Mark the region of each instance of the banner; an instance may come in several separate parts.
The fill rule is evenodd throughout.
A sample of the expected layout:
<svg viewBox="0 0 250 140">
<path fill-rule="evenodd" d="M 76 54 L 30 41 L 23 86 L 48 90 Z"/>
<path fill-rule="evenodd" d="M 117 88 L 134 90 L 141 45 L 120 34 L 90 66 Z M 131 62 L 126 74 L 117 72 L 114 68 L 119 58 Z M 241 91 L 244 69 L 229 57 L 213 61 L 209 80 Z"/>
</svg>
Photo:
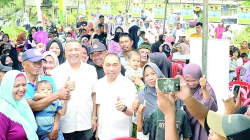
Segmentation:
<svg viewBox="0 0 250 140">
<path fill-rule="evenodd" d="M 250 7 L 239 7 L 238 12 L 238 24 L 250 25 L 250 16 L 249 9 Z"/>
<path fill-rule="evenodd" d="M 187 20 L 194 19 L 193 5 L 191 4 L 184 4 L 180 5 L 182 6 L 181 10 L 182 8 L 182 12 L 183 20 Z"/>
<path fill-rule="evenodd" d="M 163 19 L 164 17 L 164 12 L 165 12 L 164 8 L 164 4 L 154 4 L 154 18 L 157 19 Z"/>
<path fill-rule="evenodd" d="M 101 10 L 102 8 L 101 13 L 104 15 L 111 15 L 111 6 L 109 1 L 102 1 Z"/>
<path fill-rule="evenodd" d="M 63 0 L 59 0 L 59 9 L 60 15 L 59 16 L 60 22 L 61 24 L 64 20 L 63 9 Z"/>
<path fill-rule="evenodd" d="M 211 5 L 210 4 L 208 13 L 209 21 L 210 22 L 221 22 L 221 6 L 219 5 Z"/>
<path fill-rule="evenodd" d="M 141 15 L 141 4 L 139 3 L 133 3 L 131 6 L 131 17 L 137 17 L 138 18 L 139 17 L 140 19 Z"/>
<path fill-rule="evenodd" d="M 79 9 L 78 13 L 82 15 L 86 15 L 86 12 L 84 0 L 79 0 Z"/>
</svg>

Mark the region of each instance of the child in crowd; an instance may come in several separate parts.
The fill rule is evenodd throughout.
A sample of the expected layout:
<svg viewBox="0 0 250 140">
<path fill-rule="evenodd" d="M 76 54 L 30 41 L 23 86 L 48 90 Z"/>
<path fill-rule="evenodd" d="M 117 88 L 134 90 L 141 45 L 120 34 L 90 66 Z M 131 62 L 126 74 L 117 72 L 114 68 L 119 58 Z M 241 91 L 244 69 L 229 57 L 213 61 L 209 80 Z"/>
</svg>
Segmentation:
<svg viewBox="0 0 250 140">
<path fill-rule="evenodd" d="M 140 31 L 140 35 L 142 38 L 144 42 L 148 42 L 148 39 L 145 38 L 145 31 Z"/>
<path fill-rule="evenodd" d="M 143 78 L 142 71 L 142 69 L 140 67 L 141 56 L 139 52 L 136 50 L 134 50 L 128 53 L 128 61 L 130 66 L 127 67 L 129 68 L 126 68 L 125 76 L 129 78 L 129 79 L 133 81 L 133 79 L 137 77 L 141 79 Z M 139 87 L 137 86 L 136 86 L 137 88 Z"/>
<path fill-rule="evenodd" d="M 246 53 L 242 53 L 241 56 L 241 57 L 243 60 L 243 65 L 249 61 L 248 56 Z"/>
<path fill-rule="evenodd" d="M 137 127 L 138 132 L 143 132 L 144 135 L 147 135 L 149 132 L 149 140 L 154 140 L 161 139 L 161 140 L 165 139 L 165 128 L 169 126 L 166 126 L 165 123 L 165 117 L 164 115 L 159 108 L 155 109 L 154 111 L 149 117 L 143 118 L 143 113 L 146 106 L 146 100 L 144 100 L 144 104 L 142 104 L 140 105 L 138 110 L 139 114 L 138 120 Z M 180 140 L 189 140 L 192 135 L 192 132 L 188 116 L 185 111 L 177 109 L 176 109 L 175 115 L 176 113 L 176 125 L 178 133 Z M 171 99 L 177 101 L 177 97 L 175 95 L 175 99 Z"/>
<path fill-rule="evenodd" d="M 66 114 L 67 104 L 67 100 L 65 100 L 63 106 L 62 105 L 60 101 L 55 101 L 44 109 L 44 110 L 37 112 L 35 116 L 38 127 L 37 133 L 40 139 L 41 140 L 49 140 L 49 137 L 46 135 L 52 131 L 54 123 L 54 117 L 57 112 L 61 115 L 63 116 Z M 36 92 L 34 95 L 34 100 L 39 100 L 44 98 L 52 94 L 53 94 L 52 84 L 49 81 L 45 80 L 41 80 L 43 81 L 39 81 L 36 86 Z M 59 129 L 57 140 L 64 140 L 64 138 L 62 133 Z"/>
</svg>

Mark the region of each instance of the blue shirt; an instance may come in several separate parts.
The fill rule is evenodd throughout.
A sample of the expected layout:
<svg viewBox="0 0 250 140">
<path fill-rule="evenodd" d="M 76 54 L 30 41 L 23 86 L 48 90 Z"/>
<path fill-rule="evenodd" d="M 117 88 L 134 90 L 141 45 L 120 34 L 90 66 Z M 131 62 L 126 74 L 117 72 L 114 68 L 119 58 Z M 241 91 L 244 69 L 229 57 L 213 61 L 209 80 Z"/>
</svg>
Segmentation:
<svg viewBox="0 0 250 140">
<path fill-rule="evenodd" d="M 43 110 L 36 113 L 36 121 L 38 128 L 37 133 L 40 137 L 40 135 L 44 135 L 51 132 L 53 128 L 54 122 L 54 117 L 57 112 L 62 109 L 62 105 L 60 101 L 54 101 L 53 103 L 48 106 Z"/>
<path fill-rule="evenodd" d="M 213 12 L 213 10 L 210 10 L 209 13 L 209 17 L 214 17 Z"/>
<path fill-rule="evenodd" d="M 175 20 L 175 15 L 173 14 L 169 14 L 168 17 L 167 22 L 168 20 L 168 24 L 173 24 Z"/>
<path fill-rule="evenodd" d="M 24 99 L 25 97 L 26 101 L 28 99 L 32 99 L 32 101 L 36 90 L 35 86 L 36 87 L 36 85 L 34 85 L 32 82 L 31 84 L 28 80 L 27 89 Z M 57 92 L 57 89 L 54 81 L 50 76 L 46 76 L 40 75 L 39 74 L 38 81 L 46 80 L 48 81 L 52 84 L 53 92 L 53 93 Z"/>
</svg>

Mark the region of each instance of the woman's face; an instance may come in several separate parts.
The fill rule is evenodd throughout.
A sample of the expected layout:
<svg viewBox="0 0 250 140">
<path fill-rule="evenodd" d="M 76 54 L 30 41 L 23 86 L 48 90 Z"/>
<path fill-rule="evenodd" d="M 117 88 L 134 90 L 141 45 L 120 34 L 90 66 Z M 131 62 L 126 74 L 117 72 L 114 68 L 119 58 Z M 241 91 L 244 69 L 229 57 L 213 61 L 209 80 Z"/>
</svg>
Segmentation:
<svg viewBox="0 0 250 140">
<path fill-rule="evenodd" d="M 88 55 L 87 51 L 85 47 L 83 47 L 83 52 L 82 61 L 85 62 L 86 58 L 87 60 Z"/>
<path fill-rule="evenodd" d="M 140 21 L 140 26 L 143 26 L 143 21 Z"/>
<path fill-rule="evenodd" d="M 8 56 L 7 55 L 5 63 L 6 65 L 10 63 L 13 63 L 12 59 Z"/>
<path fill-rule="evenodd" d="M 179 53 L 183 53 L 183 51 L 184 51 L 182 46 L 180 45 L 179 44 L 178 49 Z"/>
<path fill-rule="evenodd" d="M 83 43 L 88 44 L 88 40 L 86 38 L 85 40 L 84 38 Z"/>
<path fill-rule="evenodd" d="M 31 35 L 33 36 L 36 32 L 36 29 L 33 28 L 31 31 Z"/>
<path fill-rule="evenodd" d="M 185 79 L 185 80 L 188 84 L 191 89 L 196 88 L 198 86 L 199 82 L 199 81 L 190 76 L 187 76 Z"/>
<path fill-rule="evenodd" d="M 37 45 L 39 42 L 38 41 L 34 39 L 35 44 Z"/>
<path fill-rule="evenodd" d="M 60 25 L 59 27 L 60 31 L 62 29 L 62 25 Z"/>
<path fill-rule="evenodd" d="M 158 79 L 158 76 L 154 70 L 149 66 L 148 65 L 145 69 L 144 74 L 145 79 L 144 77 L 146 83 L 151 87 L 155 87 L 156 85 L 156 79 Z"/>
<path fill-rule="evenodd" d="M 229 26 L 228 29 L 228 31 L 231 31 L 231 26 Z"/>
<path fill-rule="evenodd" d="M 53 42 L 50 46 L 49 51 L 50 51 L 54 52 L 57 56 L 57 58 L 60 54 L 60 48 L 57 42 Z"/>
<path fill-rule="evenodd" d="M 18 101 L 22 99 L 23 99 L 24 96 L 27 90 L 27 86 L 25 77 L 23 76 L 18 77 L 16 78 L 12 92 L 12 95 L 14 99 Z"/>
<path fill-rule="evenodd" d="M 239 53 L 238 55 L 238 51 L 235 51 L 233 54 L 233 56 L 238 57 Z"/>
<path fill-rule="evenodd" d="M 9 40 L 8 36 L 6 35 L 4 35 L 3 38 L 3 42 L 8 42 Z"/>
<path fill-rule="evenodd" d="M 138 37 L 140 34 L 140 29 L 138 29 L 137 34 Z"/>
<path fill-rule="evenodd" d="M 116 31 L 117 32 L 123 33 L 121 32 L 123 32 L 121 28 L 117 28 Z"/>
<path fill-rule="evenodd" d="M 22 62 L 22 58 L 23 52 L 19 52 L 18 57 L 18 61 L 21 62 Z"/>
<path fill-rule="evenodd" d="M 244 50 L 247 46 L 247 42 L 245 41 L 243 42 L 242 43 L 242 47 Z"/>
<path fill-rule="evenodd" d="M 47 62 L 43 61 L 43 67 L 44 71 L 49 70 L 51 70 L 55 68 L 55 62 L 52 56 L 47 56 L 44 58 L 48 61 Z"/>
<path fill-rule="evenodd" d="M 153 28 L 152 24 L 150 24 L 149 27 L 152 28 Z"/>
<path fill-rule="evenodd" d="M 164 42 L 166 40 L 166 36 L 164 35 L 162 39 Z"/>
</svg>

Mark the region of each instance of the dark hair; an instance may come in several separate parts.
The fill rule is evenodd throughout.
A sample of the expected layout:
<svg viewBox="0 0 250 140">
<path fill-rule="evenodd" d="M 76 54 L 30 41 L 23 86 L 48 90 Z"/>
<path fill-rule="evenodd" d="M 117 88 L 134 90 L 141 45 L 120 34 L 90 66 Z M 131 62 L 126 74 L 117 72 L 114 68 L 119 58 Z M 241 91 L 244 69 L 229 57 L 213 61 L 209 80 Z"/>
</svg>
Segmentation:
<svg viewBox="0 0 250 140">
<path fill-rule="evenodd" d="M 197 21 L 196 26 L 201 26 L 202 28 L 203 23 L 202 22 L 198 22 Z"/>
<path fill-rule="evenodd" d="M 133 50 L 128 53 L 128 58 L 129 60 L 132 56 L 133 55 L 137 55 L 141 57 L 141 56 L 138 50 Z"/>
<path fill-rule="evenodd" d="M 71 36 L 72 36 L 71 32 L 66 32 L 66 34 L 71 34 Z"/>
<path fill-rule="evenodd" d="M 104 17 L 105 16 L 101 15 L 100 14 L 99 19 L 104 18 Z"/>
<path fill-rule="evenodd" d="M 247 53 L 242 53 L 241 56 L 242 58 L 247 57 L 248 57 Z"/>
<path fill-rule="evenodd" d="M 35 29 L 37 33 L 37 28 L 35 27 L 31 27 L 29 31 L 28 39 L 32 42 L 33 38 L 31 33 L 33 29 Z"/>
<path fill-rule="evenodd" d="M 223 23 L 222 27 L 223 25 L 224 27 L 224 21 L 221 20 L 221 22 Z"/>
<path fill-rule="evenodd" d="M 104 26 L 102 23 L 99 23 L 98 25 L 98 29 Z"/>
<path fill-rule="evenodd" d="M 8 38 L 8 41 L 6 42 L 9 42 L 9 38 L 10 39 L 8 34 L 5 33 L 3 36 L 4 39 L 5 34 Z"/>
<path fill-rule="evenodd" d="M 105 60 L 108 56 L 117 57 L 119 61 L 120 64 L 121 62 L 120 63 L 120 58 L 117 54 L 111 53 L 109 53 L 105 55 L 103 59 L 103 65 Z"/>
<path fill-rule="evenodd" d="M 237 51 L 238 53 L 238 59 L 240 56 L 240 50 L 239 49 L 235 47 L 232 51 L 232 54 Z"/>
<path fill-rule="evenodd" d="M 145 35 L 145 31 L 140 31 L 140 36 Z"/>
<path fill-rule="evenodd" d="M 88 31 L 84 28 L 82 29 L 80 29 L 79 32 L 82 33 L 85 29 L 86 33 Z"/>
<path fill-rule="evenodd" d="M 227 25 L 226 28 L 225 32 L 227 32 L 229 27 L 231 27 L 231 25 Z M 232 31 L 231 32 L 232 34 Z"/>
<path fill-rule="evenodd" d="M 52 89 L 53 92 L 53 88 L 52 85 L 49 81 L 45 80 L 41 80 L 43 81 L 38 81 L 36 85 L 36 90 L 37 90 L 40 84 L 45 83 L 43 84 L 48 84 L 49 83 L 51 85 Z"/>
<path fill-rule="evenodd" d="M 176 25 L 180 24 L 180 22 L 177 22 Z"/>
<path fill-rule="evenodd" d="M 145 11 L 141 10 L 142 13 Z"/>
<path fill-rule="evenodd" d="M 121 11 L 118 11 L 118 13 L 121 13 Z"/>
<path fill-rule="evenodd" d="M 91 16 L 94 16 L 94 14 L 91 14 Z"/>
<path fill-rule="evenodd" d="M 4 49 L 2 52 L 2 54 L 6 54 L 6 55 L 10 53 L 10 49 Z"/>
<path fill-rule="evenodd" d="M 92 28 L 90 28 L 89 31 L 94 31 L 94 29 Z"/>
<path fill-rule="evenodd" d="M 124 37 L 128 37 L 130 40 L 131 42 L 132 40 L 132 38 L 130 34 L 128 33 L 122 33 L 119 38 L 120 41 L 120 38 Z"/>
</svg>

